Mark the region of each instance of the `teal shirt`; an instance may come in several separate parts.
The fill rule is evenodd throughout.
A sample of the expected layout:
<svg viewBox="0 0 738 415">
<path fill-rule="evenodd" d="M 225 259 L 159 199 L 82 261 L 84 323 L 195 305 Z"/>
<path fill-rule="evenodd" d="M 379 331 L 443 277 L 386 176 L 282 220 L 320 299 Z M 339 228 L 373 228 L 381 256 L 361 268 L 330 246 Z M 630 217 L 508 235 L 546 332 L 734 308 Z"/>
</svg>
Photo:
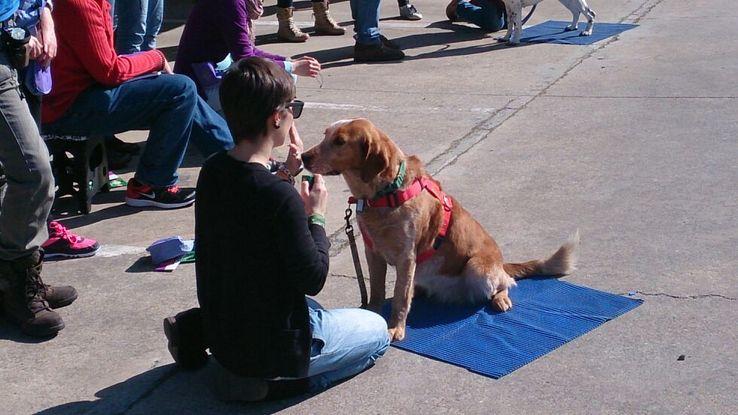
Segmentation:
<svg viewBox="0 0 738 415">
<path fill-rule="evenodd" d="M 0 22 L 4 21 L 10 18 L 15 12 L 19 6 L 20 0 L 0 0 Z"/>
</svg>

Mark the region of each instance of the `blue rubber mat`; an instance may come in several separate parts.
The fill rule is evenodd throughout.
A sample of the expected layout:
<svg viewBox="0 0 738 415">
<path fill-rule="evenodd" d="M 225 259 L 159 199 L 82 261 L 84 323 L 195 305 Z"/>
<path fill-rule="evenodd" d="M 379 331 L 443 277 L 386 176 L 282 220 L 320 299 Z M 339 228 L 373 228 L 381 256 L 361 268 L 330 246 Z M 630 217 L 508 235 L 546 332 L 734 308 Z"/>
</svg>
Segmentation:
<svg viewBox="0 0 738 415">
<path fill-rule="evenodd" d="M 595 290 L 554 279 L 529 279 L 518 281 L 518 286 L 509 290 L 514 307 L 506 313 L 495 312 L 490 305 L 464 306 L 442 304 L 423 298 L 415 298 L 408 320 L 405 340 L 392 344 L 396 347 L 458 366 L 495 379 L 502 377 L 603 324 L 639 306 L 642 301 Z M 390 305 L 388 301 L 383 311 L 385 318 L 389 315 Z"/>
<path fill-rule="evenodd" d="M 600 23 L 595 21 L 593 32 L 591 36 L 579 36 L 586 26 L 586 22 L 579 22 L 577 31 L 568 31 L 563 30 L 572 22 L 558 21 L 554 21 L 550 20 L 531 27 L 524 28 L 521 38 L 521 42 L 528 43 L 549 43 L 579 45 L 589 45 L 637 27 L 637 25 L 631 24 L 607 23 Z"/>
</svg>

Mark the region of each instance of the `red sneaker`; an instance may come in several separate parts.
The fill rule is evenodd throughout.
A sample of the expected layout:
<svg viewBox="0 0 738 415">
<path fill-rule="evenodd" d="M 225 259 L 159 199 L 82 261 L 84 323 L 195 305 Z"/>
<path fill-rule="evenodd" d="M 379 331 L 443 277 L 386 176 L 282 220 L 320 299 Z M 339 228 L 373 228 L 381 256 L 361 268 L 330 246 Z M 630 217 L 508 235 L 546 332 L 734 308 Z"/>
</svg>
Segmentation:
<svg viewBox="0 0 738 415">
<path fill-rule="evenodd" d="M 76 258 L 89 257 L 94 255 L 99 251 L 100 247 L 97 241 L 73 234 L 65 227 L 61 223 L 51 220 L 48 224 L 49 239 L 42 245 L 45 259 L 56 258 Z"/>
<path fill-rule="evenodd" d="M 137 207 L 156 207 L 165 209 L 169 209 L 185 207 L 191 205 L 195 200 L 195 190 L 191 189 L 182 189 L 175 185 L 164 187 L 154 187 L 143 184 L 133 178 L 128 183 L 126 194 L 126 205 Z"/>
</svg>

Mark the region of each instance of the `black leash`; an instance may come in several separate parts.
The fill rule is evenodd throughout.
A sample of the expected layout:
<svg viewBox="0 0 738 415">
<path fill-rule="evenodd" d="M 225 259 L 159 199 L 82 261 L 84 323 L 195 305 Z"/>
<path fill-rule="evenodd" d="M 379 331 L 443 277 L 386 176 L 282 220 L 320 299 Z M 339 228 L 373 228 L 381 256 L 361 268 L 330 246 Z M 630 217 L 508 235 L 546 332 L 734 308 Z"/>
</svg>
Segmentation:
<svg viewBox="0 0 738 415">
<path fill-rule="evenodd" d="M 354 236 L 353 227 L 350 222 L 352 211 L 350 205 L 345 211 L 345 216 L 344 218 L 346 222 L 345 231 L 349 241 L 353 261 L 357 276 L 357 281 L 359 285 L 361 300 L 361 307 L 366 308 L 368 304 L 367 288 L 363 274 L 359 255 Z"/>
<path fill-rule="evenodd" d="M 537 5 L 536 3 L 535 5 L 533 5 L 530 11 L 525 18 L 521 21 L 521 25 L 525 25 L 527 22 L 531 17 L 536 9 Z"/>
</svg>

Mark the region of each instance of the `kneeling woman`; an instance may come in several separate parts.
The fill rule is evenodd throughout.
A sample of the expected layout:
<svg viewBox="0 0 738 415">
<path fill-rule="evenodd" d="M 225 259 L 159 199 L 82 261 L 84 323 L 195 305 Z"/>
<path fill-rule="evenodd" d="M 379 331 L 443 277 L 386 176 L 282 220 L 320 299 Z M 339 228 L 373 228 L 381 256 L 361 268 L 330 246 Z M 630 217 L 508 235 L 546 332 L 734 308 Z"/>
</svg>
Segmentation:
<svg viewBox="0 0 738 415">
<path fill-rule="evenodd" d="M 317 295 L 326 281 L 329 264 L 329 243 L 324 229 L 327 192 L 323 178 L 317 174 L 311 190 L 304 181 L 299 194 L 289 180 L 270 172 L 272 150 L 291 140 L 285 175 L 289 179 L 299 172 L 301 144 L 294 121 L 302 112 L 302 102 L 294 100 L 295 89 L 291 77 L 273 61 L 249 57 L 238 62 L 224 75 L 220 95 L 224 113 L 236 145 L 232 150 L 216 154 L 204 164 L 198 179 L 195 229 L 197 290 L 200 307 L 166 319 L 164 325 L 173 357 L 182 367 L 195 368 L 203 365 L 207 357 L 204 349 L 209 348 L 216 361 L 225 368 L 216 385 L 221 398 L 227 400 L 257 400 L 324 388 L 336 381 L 356 374 L 370 366 L 384 353 L 389 344 L 386 324 L 380 316 L 362 309 L 325 310 L 305 295 Z"/>
</svg>

